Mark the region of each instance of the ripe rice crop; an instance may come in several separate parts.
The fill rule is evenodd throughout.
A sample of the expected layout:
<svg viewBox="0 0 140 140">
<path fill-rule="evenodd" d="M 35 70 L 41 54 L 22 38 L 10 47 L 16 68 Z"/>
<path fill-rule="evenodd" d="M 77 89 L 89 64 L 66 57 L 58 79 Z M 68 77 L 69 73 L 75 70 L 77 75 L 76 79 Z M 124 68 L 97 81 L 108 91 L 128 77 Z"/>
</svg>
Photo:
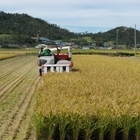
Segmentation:
<svg viewBox="0 0 140 140">
<path fill-rule="evenodd" d="M 0 56 L 0 60 L 2 60 L 14 57 L 17 55 L 15 54 L 10 54 L 6 53 L 8 54 L 2 54 L 1 52 Z"/>
<path fill-rule="evenodd" d="M 56 139 L 65 140 L 63 139 L 72 140 L 92 140 L 96 139 L 101 140 L 127 140 L 131 138 L 138 140 L 140 140 L 140 60 L 136 58 L 131 58 L 111 57 L 91 55 L 77 55 L 73 57 L 74 66 L 72 72 L 68 73 L 49 73 L 40 79 L 40 84 L 36 91 L 37 105 L 35 112 L 34 123 L 36 128 L 37 138 L 38 140 L 42 140 L 47 139 L 47 140 Z"/>
</svg>

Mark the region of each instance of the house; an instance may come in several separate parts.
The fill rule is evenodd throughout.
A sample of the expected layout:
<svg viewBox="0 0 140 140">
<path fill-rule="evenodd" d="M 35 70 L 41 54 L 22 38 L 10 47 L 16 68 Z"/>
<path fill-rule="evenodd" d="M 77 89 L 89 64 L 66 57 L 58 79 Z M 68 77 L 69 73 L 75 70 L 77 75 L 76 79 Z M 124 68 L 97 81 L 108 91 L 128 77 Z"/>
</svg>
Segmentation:
<svg viewBox="0 0 140 140">
<path fill-rule="evenodd" d="M 56 45 L 62 45 L 62 41 L 60 40 L 56 40 L 58 41 L 54 41 Z"/>
<path fill-rule="evenodd" d="M 35 48 L 39 48 L 43 47 L 43 48 L 47 45 L 45 44 L 37 44 L 39 45 L 35 46 Z"/>
<path fill-rule="evenodd" d="M 39 37 L 38 40 L 39 41 L 46 43 L 49 43 L 50 41 L 51 40 L 45 37 Z"/>
<path fill-rule="evenodd" d="M 85 50 L 91 49 L 88 47 L 90 46 L 83 46 L 82 49 Z"/>
</svg>

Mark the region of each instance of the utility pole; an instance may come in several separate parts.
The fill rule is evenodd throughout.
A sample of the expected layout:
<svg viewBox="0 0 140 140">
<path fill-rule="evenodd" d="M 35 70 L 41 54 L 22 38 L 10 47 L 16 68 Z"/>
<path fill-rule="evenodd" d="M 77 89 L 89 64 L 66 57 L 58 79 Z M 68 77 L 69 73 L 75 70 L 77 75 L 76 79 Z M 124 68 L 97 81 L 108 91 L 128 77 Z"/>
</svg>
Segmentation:
<svg viewBox="0 0 140 140">
<path fill-rule="evenodd" d="M 116 34 L 116 52 L 118 55 L 118 33 L 119 29 L 117 29 Z"/>
<path fill-rule="evenodd" d="M 127 31 L 128 33 L 127 28 L 128 27 L 124 27 L 123 31 L 121 32 L 126 34 L 122 34 L 125 36 L 126 35 L 127 37 Z M 125 44 L 124 44 L 127 49 L 126 41 L 125 39 Z"/>
<path fill-rule="evenodd" d="M 134 35 L 134 55 L 136 58 L 136 25 L 135 23 Z"/>
</svg>

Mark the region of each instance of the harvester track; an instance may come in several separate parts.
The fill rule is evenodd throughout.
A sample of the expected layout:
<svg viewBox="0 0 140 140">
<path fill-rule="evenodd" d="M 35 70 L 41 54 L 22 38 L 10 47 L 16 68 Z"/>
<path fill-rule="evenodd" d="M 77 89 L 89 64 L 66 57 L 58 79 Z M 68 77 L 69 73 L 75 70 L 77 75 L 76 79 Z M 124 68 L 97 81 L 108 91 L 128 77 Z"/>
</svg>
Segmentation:
<svg viewBox="0 0 140 140">
<path fill-rule="evenodd" d="M 4 74 L 5 76 L 3 77 L 1 73 L 0 77 L 0 83 L 5 82 L 2 84 L 0 84 L 0 107 L 1 105 L 0 112 L 0 140 L 34 140 L 35 138 L 35 133 L 33 128 L 31 124 L 32 124 L 32 116 L 34 109 L 35 105 L 34 92 L 36 86 L 39 79 L 36 62 L 37 58 L 34 56 L 24 56 L 22 57 L 21 57 L 23 66 L 22 64 L 21 66 L 21 61 L 18 61 L 17 58 L 12 58 L 12 62 L 14 61 L 12 70 L 11 67 L 6 67 L 7 64 L 11 62 L 11 59 L 7 59 L 5 62 L 7 63 L 3 63 L 3 61 L 0 61 L 0 65 L 2 62 L 2 66 L 4 66 Z M 0 74 L 1 72 L 2 74 L 3 69 L 0 69 Z"/>
<path fill-rule="evenodd" d="M 18 73 L 16 73 L 17 75 L 13 77 L 10 78 L 12 79 L 8 79 L 7 82 L 2 85 L 0 89 L 0 97 L 1 99 L 2 95 L 6 95 L 7 94 L 3 94 L 8 90 L 6 89 L 12 90 L 13 89 L 21 83 L 25 78 L 25 74 L 29 71 L 30 71 L 30 68 L 31 70 L 34 66 L 33 64 L 32 67 L 30 66 L 25 70 L 22 71 Z M 6 84 L 9 83 L 8 85 Z M 9 92 L 11 92 L 10 90 Z M 12 87 L 14 88 L 11 88 Z"/>
<path fill-rule="evenodd" d="M 18 58 L 20 57 L 16 57 L 17 59 L 15 64 L 15 58 L 11 58 L 10 60 L 8 59 L 1 61 L 1 68 L 0 79 L 4 77 L 5 79 L 5 75 L 6 76 L 13 72 L 17 69 L 17 70 L 24 66 L 26 63 L 30 61 L 31 60 L 29 60 L 25 62 L 24 63 L 24 59 L 22 57 Z"/>
</svg>

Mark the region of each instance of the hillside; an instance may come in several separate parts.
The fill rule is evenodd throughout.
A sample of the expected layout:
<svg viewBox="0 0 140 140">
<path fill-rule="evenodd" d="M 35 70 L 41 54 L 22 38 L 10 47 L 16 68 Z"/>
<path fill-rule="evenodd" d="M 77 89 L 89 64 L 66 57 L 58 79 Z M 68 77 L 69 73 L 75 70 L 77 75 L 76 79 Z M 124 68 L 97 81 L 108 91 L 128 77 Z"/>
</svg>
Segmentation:
<svg viewBox="0 0 140 140">
<path fill-rule="evenodd" d="M 37 42 L 31 37 L 37 37 L 37 33 L 41 37 L 45 37 L 50 39 L 51 40 L 52 40 L 72 41 L 79 45 L 89 45 L 94 44 L 97 46 L 103 46 L 101 47 L 108 46 L 116 46 L 116 45 L 117 29 L 118 31 L 118 45 L 120 46 L 124 46 L 127 48 L 134 47 L 134 28 L 121 26 L 110 30 L 106 32 L 99 32 L 94 34 L 90 33 L 83 34 L 71 32 L 69 30 L 61 28 L 61 27 L 55 24 L 48 23 L 48 22 L 41 19 L 32 17 L 26 14 L 22 14 L 14 13 L 16 14 L 6 13 L 2 11 L 0 13 L 0 45 L 2 46 L 6 44 L 15 44 L 31 46 L 35 46 Z M 140 44 L 140 31 L 136 30 L 137 38 L 137 44 Z"/>
<path fill-rule="evenodd" d="M 27 42 L 31 44 L 33 43 L 33 39 L 32 41 L 31 37 L 36 37 L 37 35 L 45 37 L 52 39 L 61 39 L 66 40 L 73 37 L 76 37 L 75 33 L 70 32 L 66 29 L 63 29 L 57 25 L 48 23 L 48 22 L 38 18 L 34 18 L 26 14 L 21 14 L 15 13 L 17 14 L 4 13 L 2 10 L 0 13 L 0 42 L 4 44 L 9 42 L 12 41 L 11 43 L 19 43 L 17 44 L 27 43 Z M 11 36 L 6 36 L 9 35 Z"/>
<path fill-rule="evenodd" d="M 117 35 L 117 30 L 118 32 L 118 45 L 121 46 L 126 46 L 126 48 L 129 48 L 134 47 L 134 28 L 121 26 L 119 27 L 117 27 L 106 32 L 102 33 L 101 32 L 91 35 L 91 38 L 96 42 L 97 42 L 98 45 L 101 46 L 104 44 L 110 45 L 114 45 L 115 47 L 116 43 Z M 136 30 L 136 37 L 137 43 L 139 46 L 140 42 L 140 31 L 138 30 Z"/>
</svg>

